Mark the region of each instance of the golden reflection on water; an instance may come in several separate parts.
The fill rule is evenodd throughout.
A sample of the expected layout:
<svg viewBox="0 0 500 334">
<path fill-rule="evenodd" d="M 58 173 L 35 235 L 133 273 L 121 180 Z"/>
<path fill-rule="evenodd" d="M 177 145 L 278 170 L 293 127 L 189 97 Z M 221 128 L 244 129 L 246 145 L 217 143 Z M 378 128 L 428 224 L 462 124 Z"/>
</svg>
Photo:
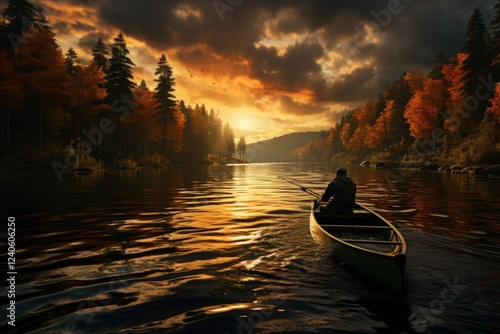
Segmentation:
<svg viewBox="0 0 500 334">
<path fill-rule="evenodd" d="M 276 177 L 289 177 L 319 193 L 327 186 L 336 167 L 319 164 L 269 165 L 250 165 L 173 168 L 123 175 L 119 173 L 93 178 L 70 178 L 67 184 L 47 189 L 47 198 L 26 199 L 24 204 L 37 203 L 42 212 L 24 217 L 23 246 L 19 250 L 26 283 L 19 288 L 27 310 L 25 321 L 31 320 L 46 332 L 61 332 L 70 319 L 89 332 L 98 332 L 97 323 L 106 328 L 108 319 L 122 319 L 118 328 L 108 328 L 109 333 L 137 328 L 146 331 L 151 328 L 179 329 L 198 322 L 203 330 L 205 320 L 220 316 L 233 333 L 239 319 L 246 319 L 252 311 L 271 315 L 262 322 L 278 331 L 292 331 L 294 322 L 299 318 L 311 324 L 336 324 L 346 327 L 382 328 L 383 324 L 355 300 L 360 293 L 375 293 L 357 277 L 344 268 L 333 263 L 328 252 L 314 242 L 309 234 L 308 221 L 311 196 Z M 413 258 L 410 263 L 418 269 L 412 274 L 429 273 L 429 277 L 416 282 L 419 294 L 408 297 L 420 305 L 426 305 L 436 298 L 435 286 L 428 282 L 435 276 L 446 278 L 460 270 L 460 279 L 468 279 L 471 286 L 489 275 L 489 260 L 498 258 L 498 189 L 487 181 L 466 179 L 442 174 L 417 174 L 391 187 L 386 184 L 383 170 L 353 168 L 348 169 L 358 184 L 358 200 L 377 210 L 396 224 L 408 241 Z M 428 258 L 420 260 L 419 251 L 438 248 L 442 262 L 429 264 Z M 479 253 L 481 261 L 470 261 L 466 267 L 455 265 L 457 254 L 475 257 Z M 447 316 L 454 321 L 464 314 L 447 304 Z M 35 322 L 48 312 L 53 320 L 49 323 Z M 98 321 L 85 322 L 91 316 Z M 489 290 L 496 291 L 490 282 Z"/>
</svg>

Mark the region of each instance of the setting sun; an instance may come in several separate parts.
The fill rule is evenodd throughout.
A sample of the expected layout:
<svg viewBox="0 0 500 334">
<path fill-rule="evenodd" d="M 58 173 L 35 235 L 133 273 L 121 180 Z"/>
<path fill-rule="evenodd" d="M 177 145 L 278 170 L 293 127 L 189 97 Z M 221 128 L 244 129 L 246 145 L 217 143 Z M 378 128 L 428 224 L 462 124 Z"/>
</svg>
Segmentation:
<svg viewBox="0 0 500 334">
<path fill-rule="evenodd" d="M 253 129 L 254 123 L 252 119 L 246 118 L 242 118 L 238 120 L 237 123 L 236 127 L 243 130 L 249 130 Z"/>
</svg>

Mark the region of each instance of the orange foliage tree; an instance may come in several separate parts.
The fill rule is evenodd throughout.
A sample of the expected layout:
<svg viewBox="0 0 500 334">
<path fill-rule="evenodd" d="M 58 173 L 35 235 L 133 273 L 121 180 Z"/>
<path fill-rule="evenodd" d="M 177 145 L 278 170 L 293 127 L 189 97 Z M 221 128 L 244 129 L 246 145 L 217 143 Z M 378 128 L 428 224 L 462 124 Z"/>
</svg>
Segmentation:
<svg viewBox="0 0 500 334">
<path fill-rule="evenodd" d="M 408 84 L 410 87 L 411 92 L 414 93 L 422 89 L 426 78 L 425 77 L 421 71 L 418 71 L 414 73 L 409 73 L 409 72 L 404 75 L 404 79 Z"/>
<path fill-rule="evenodd" d="M 365 139 L 368 147 L 372 148 L 381 147 L 384 143 L 388 144 L 388 139 L 389 133 L 396 131 L 394 124 L 394 100 L 387 101 L 383 112 L 379 116 L 373 126 L 367 128 L 368 134 L 367 138 Z"/>
<path fill-rule="evenodd" d="M 499 123 L 500 121 L 500 83 L 497 83 L 495 87 L 495 91 L 494 95 L 490 100 L 491 106 L 487 109 L 487 113 L 491 113 Z"/>
<path fill-rule="evenodd" d="M 105 75 L 96 62 L 92 62 L 88 67 L 76 66 L 74 75 L 69 82 L 69 99 L 68 103 L 73 112 L 73 125 L 75 133 L 79 133 L 84 129 L 90 128 L 93 117 L 97 112 L 99 106 L 94 103 L 103 100 L 107 95 L 105 88 L 104 90 Z"/>
<path fill-rule="evenodd" d="M 410 132 L 413 137 L 418 139 L 427 138 L 430 136 L 432 131 L 437 128 L 439 122 L 442 117 L 446 98 L 446 89 L 443 81 L 435 79 L 428 78 L 423 81 L 423 85 L 419 91 L 418 89 L 409 101 L 406 107 L 404 115 L 410 127 Z"/>
<path fill-rule="evenodd" d="M 10 112 L 12 109 L 16 109 L 21 106 L 22 98 L 22 89 L 21 84 L 15 72 L 15 68 L 9 60 L 5 51 L 0 51 L 0 106 L 2 113 L 2 117 L 1 121 L 2 127 L 2 141 L 6 140 L 8 146 L 10 143 L 10 125 L 11 127 Z"/>
<path fill-rule="evenodd" d="M 463 64 L 468 55 L 463 53 L 458 53 L 456 57 L 448 64 L 444 65 L 442 71 L 446 85 L 448 96 L 445 106 L 446 108 L 446 116 L 444 125 L 446 130 L 453 133 L 457 133 L 459 129 L 460 123 L 455 122 L 459 118 L 464 118 L 466 114 L 463 109 L 463 105 L 462 80 L 467 72 L 463 68 Z"/>
<path fill-rule="evenodd" d="M 68 78 L 65 67 L 63 54 L 60 48 L 55 43 L 54 35 L 49 29 L 43 28 L 36 28 L 30 27 L 20 38 L 15 60 L 15 65 L 19 78 L 23 85 L 23 91 L 28 100 L 27 112 L 34 114 L 38 111 L 38 117 L 32 116 L 38 118 L 39 149 L 41 152 L 43 147 L 42 143 L 43 130 L 48 131 L 54 136 L 58 135 L 63 123 L 61 104 L 67 97 L 67 84 Z"/>
</svg>

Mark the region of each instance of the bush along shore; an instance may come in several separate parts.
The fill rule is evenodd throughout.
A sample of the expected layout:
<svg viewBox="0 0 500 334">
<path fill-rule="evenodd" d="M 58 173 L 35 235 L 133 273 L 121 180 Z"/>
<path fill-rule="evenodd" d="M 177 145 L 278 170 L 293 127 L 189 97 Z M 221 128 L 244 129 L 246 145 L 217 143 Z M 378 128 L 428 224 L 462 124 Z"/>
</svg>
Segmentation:
<svg viewBox="0 0 500 334">
<path fill-rule="evenodd" d="M 395 161 L 385 160 L 373 161 L 365 160 L 360 162 L 354 159 L 349 162 L 352 164 L 358 164 L 366 168 L 372 167 L 378 169 L 401 169 L 410 170 L 429 171 L 442 172 L 466 174 L 483 176 L 493 178 L 500 178 L 500 164 L 494 165 L 483 164 L 467 166 L 443 164 L 445 165 L 440 165 L 436 162 L 410 161 Z"/>
</svg>

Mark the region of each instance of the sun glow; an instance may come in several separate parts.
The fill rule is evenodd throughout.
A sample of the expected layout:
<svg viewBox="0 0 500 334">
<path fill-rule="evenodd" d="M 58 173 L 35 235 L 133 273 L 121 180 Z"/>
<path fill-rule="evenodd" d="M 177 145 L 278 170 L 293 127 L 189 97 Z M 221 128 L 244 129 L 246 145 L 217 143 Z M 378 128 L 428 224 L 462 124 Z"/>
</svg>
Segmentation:
<svg viewBox="0 0 500 334">
<path fill-rule="evenodd" d="M 242 118 L 237 121 L 237 128 L 244 130 L 249 130 L 253 129 L 254 122 L 251 119 L 247 118 Z"/>
</svg>

